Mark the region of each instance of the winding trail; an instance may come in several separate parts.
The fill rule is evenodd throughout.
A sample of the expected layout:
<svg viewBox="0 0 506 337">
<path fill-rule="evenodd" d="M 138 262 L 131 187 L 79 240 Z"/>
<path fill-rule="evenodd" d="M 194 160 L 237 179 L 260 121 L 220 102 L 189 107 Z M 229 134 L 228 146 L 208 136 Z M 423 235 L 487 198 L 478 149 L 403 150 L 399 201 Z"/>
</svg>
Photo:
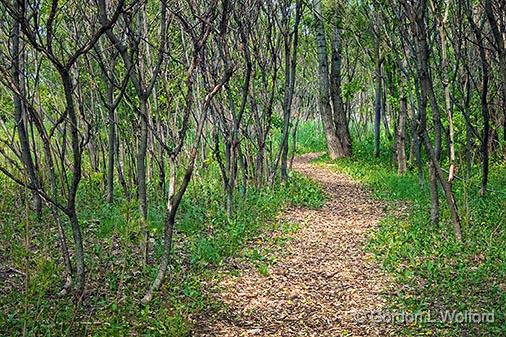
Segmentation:
<svg viewBox="0 0 506 337">
<path fill-rule="evenodd" d="M 386 305 L 383 294 L 394 287 L 393 282 L 383 273 L 364 249 L 369 231 L 375 227 L 384 213 L 384 205 L 373 199 L 367 190 L 347 176 L 332 171 L 328 168 L 310 164 L 319 154 L 306 154 L 295 159 L 294 169 L 316 181 L 324 188 L 330 198 L 321 209 L 289 208 L 282 218 L 300 225 L 300 230 L 293 234 L 293 240 L 287 244 L 283 253 L 270 268 L 267 276 L 262 276 L 254 266 L 246 266 L 238 277 L 227 275 L 219 285 L 215 297 L 226 305 L 226 310 L 198 319 L 195 336 L 382 336 L 396 335 L 391 325 L 375 323 L 371 320 L 361 321 L 362 314 L 379 310 Z"/>
</svg>

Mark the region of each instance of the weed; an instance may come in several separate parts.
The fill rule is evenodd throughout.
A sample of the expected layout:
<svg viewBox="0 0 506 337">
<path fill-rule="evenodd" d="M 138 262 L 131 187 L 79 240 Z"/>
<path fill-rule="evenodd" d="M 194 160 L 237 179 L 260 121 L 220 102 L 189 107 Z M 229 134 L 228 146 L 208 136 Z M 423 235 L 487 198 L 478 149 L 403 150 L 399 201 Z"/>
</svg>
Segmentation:
<svg viewBox="0 0 506 337">
<path fill-rule="evenodd" d="M 450 310 L 473 312 L 495 312 L 495 322 L 478 324 L 466 323 L 439 324 L 424 322 L 406 327 L 402 335 L 417 335 L 429 333 L 441 336 L 454 336 L 464 334 L 478 336 L 493 336 L 506 335 L 506 287 L 504 281 L 506 273 L 506 168 L 500 164 L 494 164 L 491 170 L 489 193 L 482 198 L 479 194 L 479 174 L 467 180 L 455 180 L 454 190 L 463 222 L 464 244 L 457 242 L 454 237 L 448 212 L 442 199 L 442 219 L 439 226 L 432 225 L 429 220 L 430 197 L 426 186 L 420 186 L 415 171 L 399 177 L 390 162 L 391 156 L 383 149 L 381 158 L 372 157 L 372 141 L 368 140 L 354 146 L 354 155 L 350 158 L 331 161 L 325 156 L 317 160 L 368 185 L 374 192 L 376 197 L 389 202 L 390 215 L 385 218 L 371 238 L 368 249 L 374 253 L 385 269 L 394 275 L 403 287 L 391 303 L 396 309 L 412 312 Z M 398 208 L 405 204 L 409 205 L 404 217 L 397 216 Z"/>
</svg>

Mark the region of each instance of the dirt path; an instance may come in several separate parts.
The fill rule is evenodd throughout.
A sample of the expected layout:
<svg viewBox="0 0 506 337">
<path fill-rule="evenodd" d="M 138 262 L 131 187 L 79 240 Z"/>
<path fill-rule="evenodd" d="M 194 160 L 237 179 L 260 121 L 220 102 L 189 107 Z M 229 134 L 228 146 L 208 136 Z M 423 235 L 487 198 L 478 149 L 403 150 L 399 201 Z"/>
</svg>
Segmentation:
<svg viewBox="0 0 506 337">
<path fill-rule="evenodd" d="M 371 198 L 369 192 L 348 177 L 309 163 L 317 154 L 307 154 L 296 159 L 293 168 L 320 183 L 329 196 L 327 203 L 320 210 L 290 209 L 283 215 L 287 220 L 300 224 L 300 230 L 294 234 L 294 239 L 286 247 L 286 251 L 269 270 L 269 276 L 262 276 L 254 266 L 242 271 L 240 277 L 227 276 L 220 285 L 221 290 L 216 296 L 228 307 L 227 311 L 199 320 L 195 335 L 200 336 L 381 336 L 392 335 L 391 326 L 368 321 L 363 323 L 358 320 L 356 314 L 378 310 L 385 305 L 382 294 L 393 284 L 379 269 L 363 250 L 369 232 L 383 215 L 384 206 Z"/>
</svg>

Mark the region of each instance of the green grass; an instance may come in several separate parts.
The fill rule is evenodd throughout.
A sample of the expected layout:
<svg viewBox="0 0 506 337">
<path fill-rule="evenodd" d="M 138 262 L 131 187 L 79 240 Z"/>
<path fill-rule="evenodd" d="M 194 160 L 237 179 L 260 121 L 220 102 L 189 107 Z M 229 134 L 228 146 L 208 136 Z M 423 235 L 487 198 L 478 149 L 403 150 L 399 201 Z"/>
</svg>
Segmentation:
<svg viewBox="0 0 506 337">
<path fill-rule="evenodd" d="M 490 169 L 490 191 L 483 197 L 479 196 L 480 176 L 479 167 L 474 168 L 475 175 L 467 180 L 457 180 L 453 185 L 462 220 L 464 243 L 458 243 L 455 239 L 444 200 L 441 195 L 442 221 L 438 227 L 429 223 L 430 200 L 427 187 L 420 187 L 415 170 L 399 177 L 391 162 L 391 155 L 386 146 L 382 150 L 382 157 L 373 158 L 373 146 L 370 138 L 360 144 L 354 144 L 354 154 L 352 158 L 332 161 L 325 157 L 319 159 L 320 164 L 330 165 L 336 170 L 343 172 L 364 183 L 372 189 L 377 198 L 388 202 L 389 213 L 371 237 L 368 249 L 373 252 L 384 269 L 391 273 L 401 286 L 396 296 L 389 299 L 393 310 L 426 313 L 429 309 L 434 317 L 441 310 L 452 310 L 474 312 L 494 312 L 495 323 L 469 324 L 462 323 L 440 324 L 426 322 L 403 327 L 402 335 L 473 336 L 506 336 L 506 165 L 495 162 Z M 397 209 L 407 207 L 401 216 L 397 215 Z M 306 134 L 318 134 L 307 130 Z"/>
<path fill-rule="evenodd" d="M 195 176 L 183 200 L 176 226 L 175 245 L 170 271 L 160 291 L 149 305 L 144 307 L 138 303 L 157 272 L 156 263 L 146 267 L 141 262 L 140 242 L 141 237 L 138 207 L 134 202 L 127 202 L 118 194 L 114 204 L 108 206 L 103 195 L 102 177 L 98 174 L 85 178 L 79 191 L 78 206 L 85 244 L 88 281 L 86 296 L 81 304 L 74 303 L 71 296 L 58 296 L 63 270 L 57 242 L 57 231 L 49 214 L 38 220 L 26 215 L 24 200 L 28 195 L 7 180 L 3 180 L 1 186 L 2 199 L 0 203 L 0 263 L 29 273 L 28 287 L 24 287 L 24 277 L 12 273 L 1 275 L 3 284 L 0 288 L 0 335 L 19 336 L 25 328 L 28 336 L 77 335 L 108 336 L 121 336 L 133 334 L 145 336 L 189 336 L 192 326 L 192 317 L 202 310 L 213 310 L 221 305 L 209 299 L 204 287 L 222 274 L 216 272 L 228 257 L 243 257 L 253 262 L 261 274 L 268 275 L 271 259 L 265 251 L 250 251 L 255 243 L 269 237 L 272 231 L 290 232 L 295 227 L 276 222 L 276 214 L 289 204 L 319 207 L 326 198 L 316 184 L 298 175 L 293 176 L 288 184 L 262 189 L 249 188 L 243 196 L 237 191 L 235 203 L 235 215 L 229 219 L 224 212 L 220 179 L 214 166 Z M 154 244 L 155 260 L 160 256 L 165 203 L 163 196 L 154 186 L 150 186 L 150 230 L 156 239 Z M 29 249 L 24 246 L 25 225 L 27 226 L 30 240 Z M 66 229 L 70 241 L 70 229 Z"/>
<path fill-rule="evenodd" d="M 320 123 L 316 121 L 307 121 L 300 124 L 297 131 L 297 146 L 296 153 L 301 154 L 311 152 L 321 152 L 326 151 L 326 145 L 325 140 L 322 133 L 322 128 Z"/>
<path fill-rule="evenodd" d="M 274 258 L 271 246 L 282 247 L 289 239 L 289 234 L 297 230 L 296 224 L 273 221 L 279 210 L 291 203 L 317 208 L 326 200 L 321 190 L 312 182 L 295 174 L 288 185 L 247 191 L 244 196 L 237 192 L 235 216 L 229 220 L 224 212 L 220 181 L 216 169 L 212 168 L 195 176 L 183 202 L 177 223 L 174 252 L 170 272 L 160 292 L 148 307 L 137 304 L 156 273 L 156 265 L 144 267 L 141 262 L 139 247 L 141 238 L 137 205 L 118 196 L 114 205 L 106 205 L 103 195 L 102 177 L 97 174 L 84 179 L 79 192 L 80 219 L 84 232 L 88 280 L 87 297 L 77 306 L 69 296 L 58 296 L 63 268 L 56 240 L 57 231 L 48 213 L 40 221 L 26 214 L 26 193 L 4 178 L 0 176 L 0 264 L 29 272 L 29 283 L 25 290 L 22 276 L 12 273 L 0 275 L 3 283 L 0 289 L 0 335 L 20 336 L 24 326 L 29 336 L 77 335 L 118 336 L 133 334 L 148 336 L 189 336 L 192 326 L 192 318 L 201 311 L 218 309 L 221 304 L 212 301 L 203 289 L 218 277 L 217 271 L 229 257 L 245 258 L 255 266 L 260 274 L 267 275 Z M 454 187 L 463 225 L 464 244 L 455 241 L 443 200 L 443 220 L 438 227 L 428 222 L 429 198 L 427 188 L 419 186 L 415 171 L 399 177 L 390 163 L 391 156 L 385 146 L 381 158 L 373 158 L 370 138 L 359 144 L 354 144 L 353 158 L 336 161 L 323 157 L 320 162 L 346 173 L 370 187 L 377 198 L 388 202 L 389 214 L 372 235 L 368 247 L 385 269 L 394 276 L 400 285 L 396 296 L 389 298 L 392 309 L 412 312 L 450 310 L 482 312 L 494 310 L 496 322 L 492 324 L 453 324 L 441 325 L 424 323 L 403 328 L 402 335 L 430 334 L 440 336 L 506 336 L 506 232 L 506 168 L 504 164 L 493 164 L 491 168 L 490 191 L 484 198 L 479 196 L 479 171 L 467 181 L 457 180 Z M 157 239 L 154 244 L 155 258 L 161 254 L 161 234 L 165 202 L 155 186 L 150 186 L 150 230 Z M 326 150 L 324 139 L 314 124 L 303 123 L 298 134 L 298 153 Z M 25 246 L 25 227 L 28 231 L 29 246 Z M 286 234 L 279 236 L 268 235 L 272 230 Z M 401 207 L 405 208 L 402 217 L 394 212 Z"/>
</svg>

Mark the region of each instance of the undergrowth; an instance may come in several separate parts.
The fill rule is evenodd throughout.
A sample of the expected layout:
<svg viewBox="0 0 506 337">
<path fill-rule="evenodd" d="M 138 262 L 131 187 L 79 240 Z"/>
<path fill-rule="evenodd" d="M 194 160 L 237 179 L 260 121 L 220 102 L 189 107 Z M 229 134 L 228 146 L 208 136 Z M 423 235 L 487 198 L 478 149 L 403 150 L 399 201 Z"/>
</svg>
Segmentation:
<svg viewBox="0 0 506 337">
<path fill-rule="evenodd" d="M 233 218 L 225 215 L 221 184 L 216 168 L 209 167 L 195 176 L 183 200 L 176 226 L 175 243 L 170 270 L 161 290 L 149 305 L 143 306 L 138 303 L 157 272 L 156 263 L 161 253 L 163 223 L 166 201 L 157 186 L 150 186 L 149 224 L 152 235 L 156 239 L 152 243 L 154 253 L 148 266 L 142 265 L 140 221 L 136 203 L 125 200 L 118 191 L 114 204 L 108 205 L 103 194 L 103 176 L 92 174 L 84 179 L 79 190 L 78 207 L 85 243 L 88 282 L 84 297 L 80 303 L 75 303 L 70 295 L 59 296 L 63 272 L 55 225 L 49 214 L 44 214 L 41 221 L 26 215 L 24 201 L 30 195 L 3 179 L 1 186 L 2 199 L 0 203 L 0 265 L 16 269 L 19 273 L 3 268 L 0 291 L 0 335 L 18 336 L 24 333 L 28 336 L 76 335 L 109 336 L 139 335 L 146 336 L 187 336 L 191 334 L 192 317 L 202 310 L 210 310 L 221 304 L 212 302 L 203 290 L 203 286 L 220 275 L 216 271 L 228 257 L 245 256 L 256 262 L 260 273 L 267 273 L 268 261 L 263 261 L 260 253 L 243 251 L 249 242 L 258 240 L 268 231 L 287 229 L 286 225 L 276 223 L 276 214 L 290 204 L 318 207 L 324 202 L 324 194 L 315 183 L 296 174 L 292 176 L 288 184 L 259 189 L 250 188 L 244 193 L 237 192 Z M 26 278 L 21 274 L 28 272 L 28 284 L 24 284 Z M 66 224 L 67 235 L 71 239 L 70 230 Z"/>
<path fill-rule="evenodd" d="M 391 163 L 392 154 L 384 147 L 379 158 L 373 158 L 373 143 L 371 137 L 366 140 L 354 145 L 354 152 L 352 158 L 333 161 L 324 156 L 319 161 L 364 183 L 372 189 L 377 198 L 388 201 L 390 212 L 372 235 L 368 247 L 385 269 L 393 275 L 401 286 L 390 302 L 393 310 L 420 314 L 422 318 L 430 314 L 432 320 L 439 320 L 442 311 L 476 313 L 494 312 L 494 323 L 452 322 L 429 322 L 423 319 L 416 323 L 402 326 L 404 335 L 471 336 L 506 336 L 506 167 L 504 163 L 494 163 L 490 169 L 489 190 L 485 196 L 479 195 L 480 177 L 479 166 L 473 169 L 474 174 L 468 179 L 458 178 L 453 185 L 462 222 L 464 243 L 456 242 L 444 198 L 441 194 L 442 220 L 438 226 L 431 225 L 429 218 L 430 199 L 427 184 L 420 187 L 415 169 L 400 177 Z M 305 130 L 305 134 L 319 134 L 315 131 Z M 314 151 L 322 151 L 318 146 Z M 382 143 L 388 144 L 385 138 Z"/>
</svg>

